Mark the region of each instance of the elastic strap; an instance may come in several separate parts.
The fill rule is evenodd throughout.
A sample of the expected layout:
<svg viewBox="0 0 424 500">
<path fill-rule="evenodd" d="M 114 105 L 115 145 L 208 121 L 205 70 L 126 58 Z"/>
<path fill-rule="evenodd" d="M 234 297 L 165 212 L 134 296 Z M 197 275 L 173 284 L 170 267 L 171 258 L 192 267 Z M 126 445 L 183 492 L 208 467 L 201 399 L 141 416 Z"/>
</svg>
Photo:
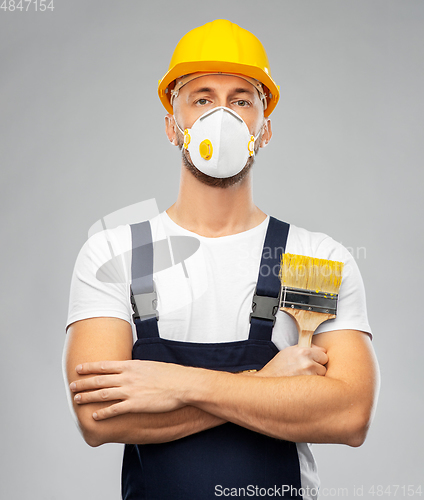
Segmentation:
<svg viewBox="0 0 424 500">
<path fill-rule="evenodd" d="M 134 312 L 133 318 L 137 331 L 138 338 L 146 338 L 159 337 L 158 324 L 158 316 L 156 308 L 157 302 L 156 292 L 154 288 L 153 275 L 153 245 L 150 222 L 146 221 L 131 225 L 132 247 L 131 280 L 131 301 Z"/>
<path fill-rule="evenodd" d="M 279 273 L 281 258 L 285 251 L 290 225 L 277 219 L 270 217 L 269 223 L 264 243 L 256 289 L 253 299 L 252 306 L 252 312 L 250 318 L 250 327 L 249 338 L 259 340 L 271 340 L 273 327 L 275 322 L 275 318 L 278 308 L 278 301 L 281 287 Z"/>
</svg>

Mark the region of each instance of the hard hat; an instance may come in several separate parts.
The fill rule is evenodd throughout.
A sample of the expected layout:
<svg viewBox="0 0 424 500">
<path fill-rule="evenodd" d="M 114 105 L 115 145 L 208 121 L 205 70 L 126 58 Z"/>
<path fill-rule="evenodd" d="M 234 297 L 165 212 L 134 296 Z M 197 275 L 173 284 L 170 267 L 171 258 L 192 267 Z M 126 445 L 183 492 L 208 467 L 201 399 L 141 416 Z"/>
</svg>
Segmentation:
<svg viewBox="0 0 424 500">
<path fill-rule="evenodd" d="M 186 34 L 178 43 L 172 56 L 168 71 L 159 82 L 158 89 L 159 98 L 168 112 L 173 113 L 171 102 L 171 94 L 176 78 L 194 73 L 224 73 L 256 80 L 263 85 L 267 103 L 266 108 L 264 112 L 265 116 L 269 116 L 277 104 L 279 97 L 279 88 L 272 79 L 267 55 L 260 41 L 250 32 L 227 20 L 219 19 L 194 29 Z"/>
</svg>

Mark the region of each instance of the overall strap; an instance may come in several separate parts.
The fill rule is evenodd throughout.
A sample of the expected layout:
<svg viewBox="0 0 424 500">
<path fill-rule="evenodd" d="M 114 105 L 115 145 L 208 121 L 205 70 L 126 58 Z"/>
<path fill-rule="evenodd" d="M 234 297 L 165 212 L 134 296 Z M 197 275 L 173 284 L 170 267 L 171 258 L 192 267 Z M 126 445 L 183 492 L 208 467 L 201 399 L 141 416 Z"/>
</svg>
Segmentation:
<svg viewBox="0 0 424 500">
<path fill-rule="evenodd" d="M 264 340 L 271 340 L 273 327 L 275 323 L 275 316 L 278 310 L 280 290 L 281 286 L 279 277 L 279 273 L 281 258 L 285 250 L 290 225 L 274 218 L 270 217 L 269 223 L 264 243 L 257 284 L 252 303 L 252 312 L 250 316 L 250 325 L 249 339 Z"/>
<path fill-rule="evenodd" d="M 158 325 L 157 298 L 153 280 L 153 245 L 150 222 L 145 221 L 130 226 L 132 238 L 131 288 L 131 303 L 134 311 L 133 320 L 136 327 L 138 339 L 145 338 L 159 337 Z"/>
</svg>

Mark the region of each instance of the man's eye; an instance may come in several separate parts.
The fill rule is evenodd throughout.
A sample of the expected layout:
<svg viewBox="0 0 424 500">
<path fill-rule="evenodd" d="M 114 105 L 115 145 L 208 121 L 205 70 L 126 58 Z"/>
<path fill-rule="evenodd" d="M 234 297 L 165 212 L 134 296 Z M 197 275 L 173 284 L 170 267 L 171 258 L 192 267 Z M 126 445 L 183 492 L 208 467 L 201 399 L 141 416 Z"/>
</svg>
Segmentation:
<svg viewBox="0 0 424 500">
<path fill-rule="evenodd" d="M 237 106 L 244 107 L 248 105 L 248 102 L 245 100 L 237 100 L 236 102 Z"/>
<path fill-rule="evenodd" d="M 201 100 L 200 98 L 197 102 L 197 104 L 203 105 L 207 104 L 208 100 L 203 98 Z"/>
</svg>

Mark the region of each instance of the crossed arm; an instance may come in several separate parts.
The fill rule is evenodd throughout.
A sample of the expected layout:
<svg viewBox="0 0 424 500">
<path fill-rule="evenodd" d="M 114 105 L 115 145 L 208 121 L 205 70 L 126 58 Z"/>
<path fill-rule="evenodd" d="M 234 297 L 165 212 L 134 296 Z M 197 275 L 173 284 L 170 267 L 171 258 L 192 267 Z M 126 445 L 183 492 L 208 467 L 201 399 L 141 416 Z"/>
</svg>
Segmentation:
<svg viewBox="0 0 424 500">
<path fill-rule="evenodd" d="M 130 325 L 122 320 L 111 318 L 94 318 L 74 323 L 68 330 L 64 361 L 73 404 L 83 436 L 89 445 L 96 446 L 108 442 L 134 443 L 139 444 L 171 441 L 230 421 L 253 430 L 275 437 L 297 442 L 343 443 L 358 447 L 364 440 L 372 417 L 379 384 L 378 368 L 368 335 L 352 330 L 323 333 L 314 337 L 314 347 L 305 349 L 295 346 L 282 350 L 261 370 L 255 374 L 235 374 L 149 361 L 131 360 L 132 334 Z"/>
</svg>

